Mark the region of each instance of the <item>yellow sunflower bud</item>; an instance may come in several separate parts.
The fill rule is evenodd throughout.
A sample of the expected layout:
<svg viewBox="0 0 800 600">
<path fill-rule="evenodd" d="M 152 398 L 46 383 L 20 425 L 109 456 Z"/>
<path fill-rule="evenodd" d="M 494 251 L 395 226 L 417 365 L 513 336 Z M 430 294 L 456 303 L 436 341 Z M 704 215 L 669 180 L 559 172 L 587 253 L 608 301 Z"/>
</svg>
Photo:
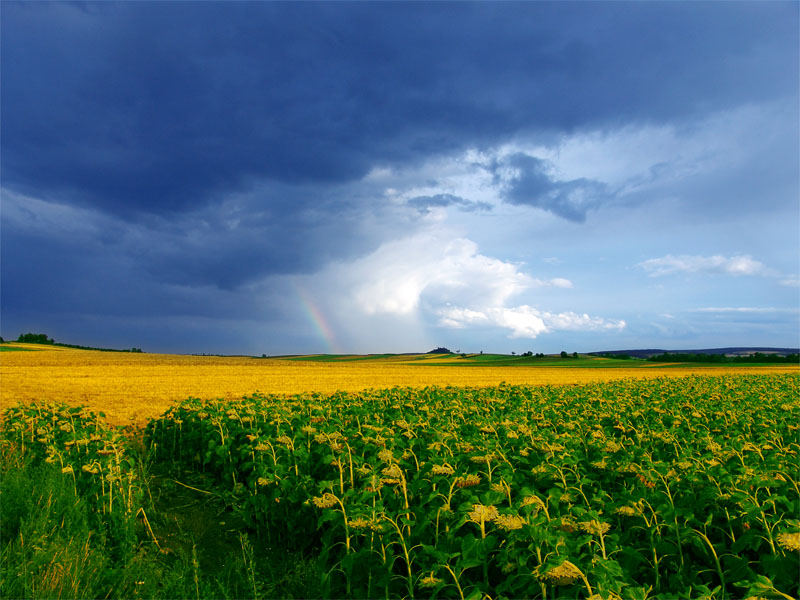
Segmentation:
<svg viewBox="0 0 800 600">
<path fill-rule="evenodd" d="M 338 499 L 334 494 L 325 492 L 321 497 L 313 497 L 312 500 L 315 505 L 319 508 L 330 508 L 336 506 L 338 503 Z"/>
<path fill-rule="evenodd" d="M 487 506 L 480 504 L 473 504 L 473 511 L 468 513 L 469 519 L 476 523 L 487 522 L 495 520 L 499 515 L 497 508 L 493 506 Z"/>
<path fill-rule="evenodd" d="M 776 539 L 781 548 L 792 551 L 800 551 L 800 532 L 794 532 L 792 533 L 779 533 Z"/>
</svg>

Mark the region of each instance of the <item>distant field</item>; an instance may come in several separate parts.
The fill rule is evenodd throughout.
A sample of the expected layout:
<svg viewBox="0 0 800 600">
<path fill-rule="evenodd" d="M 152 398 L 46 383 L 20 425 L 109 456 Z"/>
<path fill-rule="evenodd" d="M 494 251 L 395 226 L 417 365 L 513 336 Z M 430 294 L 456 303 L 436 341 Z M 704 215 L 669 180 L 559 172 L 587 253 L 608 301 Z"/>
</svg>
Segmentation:
<svg viewBox="0 0 800 600">
<path fill-rule="evenodd" d="M 643 361 L 637 360 L 613 358 L 612 359 L 589 356 L 581 356 L 577 358 L 564 358 L 551 356 L 539 357 L 518 356 L 497 354 L 484 354 L 448 355 L 436 354 L 402 355 L 383 354 L 377 355 L 323 355 L 280 357 L 295 361 L 328 362 L 379 361 L 410 363 L 417 365 L 436 366 L 508 366 L 519 367 L 523 366 L 546 367 L 590 367 L 595 368 L 628 367 L 640 365 Z"/>
<path fill-rule="evenodd" d="M 104 412 L 112 424 L 143 423 L 188 397 L 236 399 L 255 392 L 267 394 L 291 394 L 309 392 L 355 391 L 372 388 L 441 386 L 488 387 L 499 383 L 541 385 L 574 384 L 631 378 L 671 377 L 693 374 L 756 373 L 798 373 L 800 368 L 791 365 L 753 366 L 662 365 L 629 360 L 595 358 L 563 359 L 541 359 L 495 355 L 479 355 L 464 359 L 458 356 L 424 355 L 333 356 L 268 358 L 198 356 L 101 352 L 25 344 L 3 344 L 2 348 L 40 350 L 35 352 L 4 352 L 0 360 L 0 402 L 4 406 L 35 400 L 52 400 L 84 405 L 95 411 Z"/>
</svg>

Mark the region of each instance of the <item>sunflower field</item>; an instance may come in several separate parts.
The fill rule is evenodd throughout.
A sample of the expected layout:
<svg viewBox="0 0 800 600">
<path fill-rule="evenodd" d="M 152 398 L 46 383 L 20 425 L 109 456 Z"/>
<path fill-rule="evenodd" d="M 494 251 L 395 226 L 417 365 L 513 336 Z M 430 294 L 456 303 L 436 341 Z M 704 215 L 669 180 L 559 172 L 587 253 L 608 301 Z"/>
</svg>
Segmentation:
<svg viewBox="0 0 800 600">
<path fill-rule="evenodd" d="M 204 473 L 234 498 L 237 509 L 258 543 L 318 556 L 323 596 L 370 598 L 656 598 L 797 598 L 800 567 L 800 442 L 800 376 L 783 374 L 630 380 L 572 386 L 396 389 L 327 395 L 309 394 L 286 397 L 255 395 L 238 400 L 185 400 L 148 424 L 145 437 L 153 460 L 177 473 Z"/>
</svg>

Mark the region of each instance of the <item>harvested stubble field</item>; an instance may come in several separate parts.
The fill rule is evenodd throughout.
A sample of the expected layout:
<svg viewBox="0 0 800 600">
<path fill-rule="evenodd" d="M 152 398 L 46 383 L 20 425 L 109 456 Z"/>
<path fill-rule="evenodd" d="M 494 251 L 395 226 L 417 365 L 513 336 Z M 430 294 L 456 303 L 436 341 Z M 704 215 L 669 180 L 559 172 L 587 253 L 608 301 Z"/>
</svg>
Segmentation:
<svg viewBox="0 0 800 600">
<path fill-rule="evenodd" d="M 105 413 L 107 422 L 113 425 L 143 425 L 187 397 L 237 399 L 255 392 L 266 394 L 326 393 L 397 387 L 453 386 L 464 387 L 491 387 L 503 382 L 513 385 L 554 385 L 699 374 L 749 373 L 754 374 L 799 372 L 798 366 L 748 366 L 660 365 L 653 363 L 634 363 L 630 366 L 618 366 L 619 361 L 609 361 L 615 368 L 599 368 L 595 366 L 515 366 L 509 367 L 449 364 L 437 355 L 405 355 L 325 362 L 282 359 L 103 352 L 26 344 L 6 344 L 5 348 L 17 348 L 31 350 L 0 353 L 0 404 L 9 406 L 18 402 L 55 401 L 84 406 L 93 411 Z M 596 359 L 598 366 L 605 359 Z"/>
</svg>

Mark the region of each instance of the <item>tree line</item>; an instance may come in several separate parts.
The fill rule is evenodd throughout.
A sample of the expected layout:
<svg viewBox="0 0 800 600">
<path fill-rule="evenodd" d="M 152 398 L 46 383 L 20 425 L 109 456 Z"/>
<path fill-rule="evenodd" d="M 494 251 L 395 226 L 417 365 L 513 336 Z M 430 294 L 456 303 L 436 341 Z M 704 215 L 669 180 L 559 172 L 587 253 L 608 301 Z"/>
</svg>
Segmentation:
<svg viewBox="0 0 800 600">
<path fill-rule="evenodd" d="M 46 334 L 42 333 L 26 333 L 19 335 L 16 341 L 19 343 L 26 343 L 48 345 L 78 349 L 111 352 L 126 352 L 143 353 L 142 349 L 134 347 L 129 349 L 115 349 L 94 347 L 56 342 Z M 6 342 L 1 336 L 0 343 Z"/>
<path fill-rule="evenodd" d="M 648 357 L 647 360 L 653 362 L 692 362 L 715 363 L 796 363 L 800 362 L 800 355 L 796 354 L 790 354 L 785 356 L 776 354 L 767 354 L 756 352 L 746 356 L 727 356 L 723 354 L 697 354 L 665 353 Z"/>
</svg>

